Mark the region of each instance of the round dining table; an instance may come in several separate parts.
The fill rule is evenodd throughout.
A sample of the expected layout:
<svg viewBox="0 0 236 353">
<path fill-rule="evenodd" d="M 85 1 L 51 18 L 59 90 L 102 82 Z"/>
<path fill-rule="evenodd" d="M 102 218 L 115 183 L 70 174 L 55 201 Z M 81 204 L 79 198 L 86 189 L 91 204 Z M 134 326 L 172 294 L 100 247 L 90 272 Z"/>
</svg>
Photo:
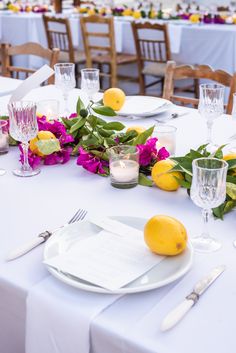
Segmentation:
<svg viewBox="0 0 236 353">
<path fill-rule="evenodd" d="M 12 170 L 19 165 L 19 147 L 11 147 L 9 153 L 0 156 L 0 167 L 6 169 L 6 174 L 0 177 L 1 202 L 0 207 L 0 353 L 157 353 L 232 353 L 235 349 L 234 331 L 236 323 L 235 305 L 236 295 L 236 250 L 233 246 L 233 242 L 236 238 L 236 214 L 234 210 L 221 220 L 210 219 L 210 231 L 223 245 L 219 251 L 211 253 L 195 253 L 192 266 L 188 273 L 176 281 L 161 288 L 141 293 L 122 295 L 92 293 L 71 287 L 53 277 L 48 271 L 43 262 L 44 245 L 39 246 L 25 255 L 13 261 L 6 261 L 7 255 L 13 250 L 34 238 L 42 231 L 53 229 L 66 223 L 78 209 L 82 208 L 87 211 L 106 216 L 130 216 L 148 219 L 157 214 L 169 215 L 178 219 L 185 225 L 190 240 L 201 232 L 201 211 L 190 199 L 185 189 L 181 188 L 175 192 L 167 192 L 154 187 L 139 186 L 126 190 L 117 189 L 111 186 L 109 177 L 103 177 L 90 173 L 76 164 L 76 156 L 64 165 L 40 166 L 42 173 L 30 178 L 20 178 L 13 175 Z M 173 106 L 169 112 L 154 117 L 162 122 L 157 122 L 153 117 L 140 119 L 135 121 L 119 117 L 105 119 L 122 121 L 126 126 L 140 125 L 146 127 L 164 123 L 175 126 L 177 130 L 177 146 L 176 155 L 182 155 L 188 152 L 190 148 L 195 148 L 206 142 L 206 123 L 195 109 Z M 163 333 L 160 329 L 163 318 L 191 292 L 195 283 L 218 265 L 225 265 L 226 269 L 216 282 L 212 285 L 183 320 L 171 330 Z M 236 124 L 230 116 L 224 115 L 215 121 L 213 129 L 213 140 L 220 144 L 225 144 L 236 131 Z M 53 98 L 62 102 L 62 94 L 54 85 L 37 88 L 31 91 L 24 99 L 36 101 Z M 77 98 L 84 97 L 80 89 L 70 91 L 69 102 L 71 113 L 75 111 Z M 5 115 L 10 95 L 0 97 L 0 113 Z M 172 112 L 179 114 L 177 118 L 171 119 Z M 7 89 L 12 84 L 9 78 Z"/>
</svg>

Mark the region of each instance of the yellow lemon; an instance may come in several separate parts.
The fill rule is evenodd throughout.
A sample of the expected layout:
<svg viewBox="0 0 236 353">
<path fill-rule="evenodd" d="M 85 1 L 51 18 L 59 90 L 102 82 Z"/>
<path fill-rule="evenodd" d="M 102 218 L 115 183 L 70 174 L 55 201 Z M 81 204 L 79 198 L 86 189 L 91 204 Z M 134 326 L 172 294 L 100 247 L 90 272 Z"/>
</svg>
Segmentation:
<svg viewBox="0 0 236 353">
<path fill-rule="evenodd" d="M 134 19 L 140 19 L 141 17 L 141 12 L 137 10 L 133 12 L 133 15 Z"/>
<path fill-rule="evenodd" d="M 92 9 L 92 8 L 88 10 L 87 13 L 89 16 L 95 15 L 96 14 L 95 9 Z"/>
<path fill-rule="evenodd" d="M 139 134 L 140 134 L 146 130 L 144 127 L 140 126 L 133 126 L 129 127 L 126 131 L 126 132 L 135 131 Z"/>
<path fill-rule="evenodd" d="M 122 107 L 124 105 L 125 99 L 125 94 L 121 89 L 117 88 L 110 88 L 105 91 L 103 97 L 103 101 L 104 105 L 109 107 L 116 111 L 119 111 Z"/>
<path fill-rule="evenodd" d="M 175 171 L 171 172 L 170 170 L 175 166 L 174 162 L 168 159 L 159 161 L 153 166 L 151 174 L 152 178 L 154 182 L 160 189 L 168 191 L 176 191 L 180 186 L 178 182 L 175 178 L 176 177 L 179 179 L 183 179 L 183 175 L 179 172 Z"/>
<path fill-rule="evenodd" d="M 187 245 L 187 232 L 185 228 L 182 223 L 175 219 L 175 218 L 163 215 L 156 215 L 149 220 L 146 224 L 144 230 L 144 239 L 147 245 L 151 251 L 157 254 L 162 255 L 166 255 L 173 256 L 179 254 L 184 251 Z"/>
<path fill-rule="evenodd" d="M 45 131 L 41 130 L 43 131 L 39 131 L 36 137 L 31 140 L 29 146 L 30 150 L 35 154 L 39 156 L 43 156 L 43 154 L 39 151 L 37 146 L 36 144 L 38 140 L 45 140 L 52 139 L 56 139 L 55 135 L 49 131 Z"/>
</svg>

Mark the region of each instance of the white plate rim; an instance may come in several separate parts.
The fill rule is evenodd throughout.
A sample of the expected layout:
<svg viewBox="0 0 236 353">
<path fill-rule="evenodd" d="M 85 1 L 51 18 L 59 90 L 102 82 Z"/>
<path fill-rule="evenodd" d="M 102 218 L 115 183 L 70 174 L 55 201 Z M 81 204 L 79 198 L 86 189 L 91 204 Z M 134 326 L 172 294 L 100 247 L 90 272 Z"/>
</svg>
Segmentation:
<svg viewBox="0 0 236 353">
<path fill-rule="evenodd" d="M 159 97 L 150 96 L 138 95 L 132 95 L 125 97 L 129 99 L 136 98 L 145 99 L 154 100 L 158 99 L 163 101 L 163 105 L 156 109 L 149 112 L 139 113 L 130 113 L 130 114 L 119 112 L 121 111 L 116 111 L 117 115 L 123 117 L 134 115 L 138 117 L 150 117 L 154 115 L 159 114 L 169 109 L 173 104 L 172 102 L 163 98 Z"/>
<path fill-rule="evenodd" d="M 74 280 L 62 273 L 51 267 L 46 264 L 47 269 L 54 277 L 58 279 L 62 282 L 75 288 L 80 289 L 87 291 L 96 293 L 111 294 L 123 294 L 121 295 L 130 294 L 144 292 L 160 288 L 177 280 L 184 276 L 190 269 L 193 263 L 194 251 L 190 241 L 188 241 L 187 247 L 190 252 L 190 256 L 189 261 L 185 266 L 176 272 L 176 273 L 157 283 L 148 284 L 144 286 L 136 287 L 125 287 L 112 291 L 106 289 L 98 286 L 86 284 L 78 281 Z M 52 241 L 52 238 L 49 238 L 45 245 L 43 256 L 43 261 L 47 260 L 46 254 L 48 246 L 50 245 L 50 241 Z M 117 218 L 129 218 L 129 219 L 133 218 L 140 219 L 147 221 L 148 220 L 141 217 L 124 216 L 120 216 Z M 54 238 L 56 235 L 56 231 L 53 236 Z M 110 218 L 116 218 L 115 216 Z M 78 222 L 83 222 L 82 220 Z"/>
</svg>

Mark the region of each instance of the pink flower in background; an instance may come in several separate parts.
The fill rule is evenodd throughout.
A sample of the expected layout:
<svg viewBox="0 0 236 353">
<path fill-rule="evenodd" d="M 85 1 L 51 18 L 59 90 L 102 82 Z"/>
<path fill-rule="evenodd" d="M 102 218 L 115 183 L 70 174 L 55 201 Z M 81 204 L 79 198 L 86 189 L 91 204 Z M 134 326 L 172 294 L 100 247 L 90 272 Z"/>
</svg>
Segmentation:
<svg viewBox="0 0 236 353">
<path fill-rule="evenodd" d="M 86 151 L 81 147 L 78 148 L 79 155 L 77 159 L 77 165 L 79 165 L 83 167 L 85 169 L 92 173 L 96 173 L 104 175 L 107 175 L 107 171 L 103 168 L 106 167 L 108 167 L 108 162 L 105 161 L 93 155 Z"/>
<path fill-rule="evenodd" d="M 161 160 L 165 159 L 169 157 L 169 152 L 163 146 L 158 152 L 157 149 L 156 144 L 158 140 L 157 138 L 149 138 L 146 142 L 145 144 L 136 145 L 139 151 L 139 161 L 140 165 L 145 167 L 146 166 L 150 165 L 153 161 Z"/>
</svg>

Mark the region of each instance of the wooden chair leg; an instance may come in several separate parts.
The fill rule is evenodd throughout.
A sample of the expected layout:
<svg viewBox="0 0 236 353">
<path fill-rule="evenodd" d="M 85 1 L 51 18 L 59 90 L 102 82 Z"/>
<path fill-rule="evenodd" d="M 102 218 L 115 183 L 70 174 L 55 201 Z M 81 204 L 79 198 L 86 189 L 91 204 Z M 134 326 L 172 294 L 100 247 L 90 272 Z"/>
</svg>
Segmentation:
<svg viewBox="0 0 236 353">
<path fill-rule="evenodd" d="M 195 98 L 199 98 L 199 79 L 194 79 L 194 92 Z"/>
<path fill-rule="evenodd" d="M 117 87 L 117 68 L 116 64 L 111 63 L 111 67 L 110 65 L 111 71 L 111 87 Z"/>
<path fill-rule="evenodd" d="M 139 84 L 140 88 L 139 86 L 140 95 L 145 95 L 146 91 L 145 93 L 146 89 L 145 91 L 145 76 L 142 74 L 140 74 L 139 77 Z"/>
</svg>

